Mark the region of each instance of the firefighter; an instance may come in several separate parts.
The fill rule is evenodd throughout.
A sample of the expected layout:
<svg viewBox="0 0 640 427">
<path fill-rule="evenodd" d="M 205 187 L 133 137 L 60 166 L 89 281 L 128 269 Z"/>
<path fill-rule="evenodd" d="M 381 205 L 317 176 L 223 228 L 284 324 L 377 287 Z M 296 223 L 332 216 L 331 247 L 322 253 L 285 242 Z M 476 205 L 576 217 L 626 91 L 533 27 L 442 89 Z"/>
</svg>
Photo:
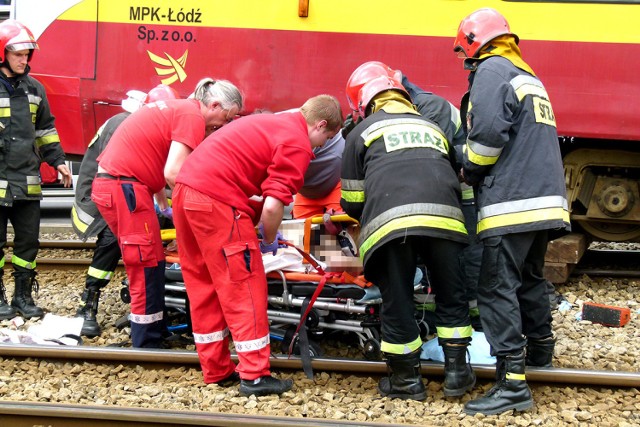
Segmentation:
<svg viewBox="0 0 640 427">
<path fill-rule="evenodd" d="M 348 134 L 342 164 L 342 206 L 348 215 L 360 221 L 359 251 L 364 264 L 365 277 L 380 288 L 383 302 L 381 308 L 381 349 L 386 357 L 390 375 L 381 379 L 378 388 L 381 395 L 396 398 L 422 400 L 427 396 L 420 372 L 421 341 L 419 328 L 414 317 L 413 281 L 419 256 L 430 271 L 436 292 L 436 320 L 438 339 L 445 354 L 445 371 L 444 392 L 445 396 L 460 396 L 473 387 L 476 379 L 467 358 L 467 348 L 472 334 L 467 303 L 464 299 L 464 286 L 459 265 L 459 257 L 468 240 L 460 204 L 460 187 L 454 167 L 453 148 L 440 128 L 416 111 L 406 90 L 388 69 L 375 63 L 365 63 L 353 72 L 347 84 L 346 91 L 352 110 L 364 119 Z"/>
<path fill-rule="evenodd" d="M 242 395 L 280 394 L 292 388 L 292 381 L 275 379 L 270 373 L 270 341 L 267 311 L 267 285 L 261 253 L 276 253 L 278 246 L 278 228 L 282 220 L 284 208 L 303 184 L 304 174 L 313 156 L 312 148 L 323 145 L 337 133 L 342 123 L 340 105 L 333 96 L 319 95 L 308 100 L 298 111 L 275 114 L 255 114 L 243 118 L 208 137 L 187 160 L 178 177 L 173 197 L 175 222 L 183 276 L 189 300 L 194 339 L 202 368 L 204 383 L 224 383 L 239 377 L 241 381 L 239 390 Z M 239 362 L 236 368 L 230 357 L 229 333 L 233 339 Z M 258 242 L 255 227 L 259 222 L 263 241 Z"/>
<path fill-rule="evenodd" d="M 466 135 L 460 119 L 460 111 L 452 104 L 445 99 L 421 88 L 409 80 L 406 75 L 401 74 L 402 78 L 401 82 L 409 94 L 417 110 L 420 114 L 436 123 L 443 131 L 448 141 L 452 142 L 456 155 L 456 162 L 461 164 L 463 147 L 466 141 Z M 464 278 L 466 299 L 468 301 L 471 320 L 474 330 L 482 330 L 479 316 L 479 310 L 477 306 L 477 286 L 482 255 L 482 245 L 477 238 L 476 232 L 477 220 L 477 212 L 473 188 L 461 181 L 462 209 L 465 219 L 465 225 L 469 238 L 470 244 L 464 249 L 460 260 Z M 394 73 L 401 73 L 399 70 Z"/>
<path fill-rule="evenodd" d="M 532 407 L 533 399 L 525 377 L 525 364 L 536 366 L 550 365 L 555 341 L 552 332 L 552 320 L 543 272 L 545 254 L 551 231 L 570 231 L 570 225 L 562 161 L 552 107 L 544 86 L 527 63 L 523 60 L 518 46 L 519 38 L 512 32 L 506 19 L 494 9 L 484 8 L 472 13 L 461 21 L 453 48 L 464 61 L 464 68 L 470 71 L 468 91 L 461 104 L 468 134 L 461 176 L 469 184 L 477 188 L 478 218 L 478 235 L 484 245 L 478 292 L 478 300 L 482 324 L 493 355 L 497 357 L 495 386 L 482 397 L 467 402 L 463 410 L 469 414 L 495 414 L 514 409 L 520 411 Z"/>
<path fill-rule="evenodd" d="M 36 278 L 35 261 L 39 246 L 40 202 L 42 198 L 40 172 L 41 161 L 45 161 L 61 174 L 64 187 L 70 187 L 72 178 L 69 168 L 65 163 L 65 157 L 43 85 L 29 75 L 30 69 L 29 64 L 38 45 L 30 30 L 16 20 L 5 20 L 0 25 L 0 111 L 0 247 L 2 254 L 0 261 L 0 320 L 9 319 L 19 314 L 26 318 L 40 317 L 44 314 L 42 308 L 38 307 L 32 297 L 32 291 L 38 292 L 39 284 Z M 3 280 L 5 259 L 4 255 L 8 221 L 12 224 L 14 231 L 14 246 L 11 261 L 14 270 L 15 290 L 10 306 L 7 300 Z"/>
<path fill-rule="evenodd" d="M 161 84 L 151 90 L 148 94 L 137 90 L 132 90 L 127 92 L 128 97 L 122 101 L 122 107 L 125 111 L 114 116 L 104 123 L 90 142 L 81 164 L 75 191 L 75 198 L 71 213 L 71 222 L 76 233 L 84 242 L 90 237 L 97 236 L 96 244 L 91 263 L 87 273 L 85 287 L 82 298 L 84 304 L 77 311 L 76 316 L 84 319 L 81 334 L 90 337 L 99 336 L 102 332 L 96 318 L 101 290 L 109 283 L 120 259 L 121 254 L 117 239 L 100 214 L 95 204 L 91 199 L 91 186 L 98 168 L 97 156 L 104 150 L 117 127 L 132 113 L 138 110 L 142 105 L 168 99 L 179 99 L 178 93 L 170 87 Z"/>
<path fill-rule="evenodd" d="M 172 189 L 177 174 L 185 158 L 204 138 L 207 127 L 214 129 L 228 124 L 243 107 L 242 95 L 234 85 L 227 81 L 208 79 L 200 80 L 192 99 L 170 99 L 147 104 L 134 113 L 117 128 L 105 149 L 98 158 L 98 171 L 92 185 L 92 200 L 109 227 L 118 240 L 129 283 L 131 313 L 130 317 L 132 345 L 136 347 L 158 348 L 163 346 L 163 337 L 167 334 L 164 316 L 164 282 L 165 259 L 160 233 L 160 228 L 153 201 L 154 196 L 160 209 L 166 212 L 166 216 L 171 217 L 165 190 L 167 183 Z"/>
</svg>

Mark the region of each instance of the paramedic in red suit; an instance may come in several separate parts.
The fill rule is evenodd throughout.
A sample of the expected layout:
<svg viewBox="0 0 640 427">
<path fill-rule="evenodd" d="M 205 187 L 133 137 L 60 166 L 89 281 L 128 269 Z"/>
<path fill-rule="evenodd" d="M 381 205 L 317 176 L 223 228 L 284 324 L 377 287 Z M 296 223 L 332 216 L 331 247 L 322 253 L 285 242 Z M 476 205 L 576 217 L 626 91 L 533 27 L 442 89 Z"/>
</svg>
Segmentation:
<svg viewBox="0 0 640 427">
<path fill-rule="evenodd" d="M 171 213 L 165 192 L 165 185 L 174 186 L 176 174 L 187 156 L 204 139 L 206 128 L 217 128 L 226 124 L 236 115 L 243 105 L 242 97 L 238 89 L 229 82 L 203 78 L 190 99 L 165 100 L 145 105 L 126 119 L 114 133 L 108 146 L 98 158 L 98 172 L 92 186 L 92 198 L 109 227 L 118 239 L 128 279 L 131 298 L 131 338 L 133 347 L 159 348 L 163 346 L 163 338 L 166 334 L 166 326 L 164 318 L 164 278 L 165 260 L 159 225 L 154 206 L 154 196 L 163 214 L 170 218 Z"/>
<path fill-rule="evenodd" d="M 267 285 L 261 253 L 275 253 L 278 246 L 277 237 L 284 210 L 303 183 L 304 174 L 313 156 L 312 149 L 325 143 L 337 133 L 343 121 L 338 101 L 330 95 L 319 95 L 308 100 L 299 111 L 246 116 L 209 136 L 186 161 L 177 178 L 173 196 L 175 224 L 183 276 L 190 304 L 193 333 L 205 383 L 220 383 L 241 377 L 240 393 L 244 395 L 280 394 L 292 388 L 292 381 L 273 378 L 270 372 L 269 324 L 267 314 Z M 237 368 L 230 358 L 229 333 L 233 339 L 239 362 Z M 255 227 L 259 223 L 264 239 L 258 242 Z"/>
</svg>

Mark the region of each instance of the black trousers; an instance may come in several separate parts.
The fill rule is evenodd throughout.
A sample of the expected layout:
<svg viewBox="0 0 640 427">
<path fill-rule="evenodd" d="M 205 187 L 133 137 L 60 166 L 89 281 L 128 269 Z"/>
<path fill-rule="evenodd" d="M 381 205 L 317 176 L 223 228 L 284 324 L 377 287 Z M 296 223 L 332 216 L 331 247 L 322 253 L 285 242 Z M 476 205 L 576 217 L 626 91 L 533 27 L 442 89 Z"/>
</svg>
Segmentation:
<svg viewBox="0 0 640 427">
<path fill-rule="evenodd" d="M 483 245 L 476 234 L 477 222 L 477 206 L 474 204 L 463 204 L 462 209 L 465 219 L 465 227 L 468 233 L 470 242 L 469 246 L 465 247 L 462 253 L 461 265 L 465 285 L 466 301 L 472 301 L 477 299 L 477 290 L 482 260 Z"/>
<path fill-rule="evenodd" d="M 461 327 L 470 325 L 468 303 L 466 299 L 463 280 L 459 262 L 461 252 L 466 245 L 460 243 L 438 238 L 417 236 L 395 239 L 376 249 L 365 266 L 365 277 L 379 287 L 382 295 L 381 318 L 381 328 L 382 340 L 391 344 L 407 344 L 416 340 L 420 333 L 415 317 L 414 289 L 413 282 L 419 256 L 431 274 L 432 283 L 436 296 L 436 327 Z"/>
<path fill-rule="evenodd" d="M 492 237 L 484 239 L 483 259 L 478 290 L 478 303 L 482 325 L 488 342 L 491 346 L 491 354 L 495 356 L 503 356 L 520 351 L 526 344 L 526 337 L 543 338 L 550 336 L 552 332 L 549 300 L 546 294 L 546 281 L 543 276 L 544 260 L 548 242 L 548 232 L 543 230 Z"/>
<path fill-rule="evenodd" d="M 7 242 L 7 231 L 8 221 L 10 221 L 14 230 L 14 242 L 13 255 L 27 262 L 33 262 L 36 258 L 39 247 L 40 215 L 40 200 L 20 200 L 13 202 L 13 206 L 10 207 L 0 206 L 0 248 L 4 257 L 4 248 Z M 19 271 L 27 271 L 32 270 L 17 266 L 14 264 L 14 270 Z"/>
<path fill-rule="evenodd" d="M 86 288 L 90 289 L 98 290 L 106 286 L 109 282 L 111 276 L 115 270 L 121 257 L 121 251 L 116 237 L 107 225 L 103 230 L 98 233 L 96 244 L 88 274 L 86 280 Z"/>
</svg>

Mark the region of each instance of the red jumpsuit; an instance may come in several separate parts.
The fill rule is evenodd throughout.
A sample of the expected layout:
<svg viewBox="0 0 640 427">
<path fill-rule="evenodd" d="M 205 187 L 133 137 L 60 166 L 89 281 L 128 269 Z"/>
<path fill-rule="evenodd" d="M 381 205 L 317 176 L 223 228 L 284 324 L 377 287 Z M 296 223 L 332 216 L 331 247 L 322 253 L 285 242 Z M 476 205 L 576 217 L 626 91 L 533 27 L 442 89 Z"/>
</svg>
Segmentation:
<svg viewBox="0 0 640 427">
<path fill-rule="evenodd" d="M 167 100 L 146 105 L 126 119 L 117 129 L 103 153 L 98 158 L 99 166 L 109 174 L 98 173 L 92 187 L 92 198 L 110 228 L 117 237 L 122 252 L 122 256 L 128 278 L 131 297 L 131 338 L 134 347 L 160 347 L 166 331 L 164 312 L 164 275 L 165 261 L 158 220 L 154 208 L 153 195 L 165 188 L 164 168 L 172 141 L 180 142 L 193 149 L 203 140 L 205 132 L 205 123 L 197 100 Z"/>
<path fill-rule="evenodd" d="M 233 339 L 239 362 L 237 370 L 243 380 L 250 380 L 270 375 L 269 324 L 267 314 L 267 284 L 255 230 L 255 226 L 260 219 L 262 204 L 257 198 L 271 196 L 287 205 L 302 185 L 304 174 L 313 156 L 306 123 L 300 112 L 271 115 L 252 115 L 237 120 L 211 134 L 185 162 L 178 176 L 173 198 L 174 218 L 183 275 L 190 303 L 194 338 L 201 363 L 205 383 L 217 382 L 227 377 L 236 368 L 230 358 L 229 332 Z"/>
</svg>

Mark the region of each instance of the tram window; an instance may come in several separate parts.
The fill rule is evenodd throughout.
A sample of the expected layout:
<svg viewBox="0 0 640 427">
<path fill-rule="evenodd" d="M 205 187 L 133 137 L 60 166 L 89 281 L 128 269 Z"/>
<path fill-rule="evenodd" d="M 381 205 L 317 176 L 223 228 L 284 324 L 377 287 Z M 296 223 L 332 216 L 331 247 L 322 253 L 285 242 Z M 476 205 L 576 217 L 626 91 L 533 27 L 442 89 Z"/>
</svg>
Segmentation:
<svg viewBox="0 0 640 427">
<path fill-rule="evenodd" d="M 12 0 L 0 0 L 0 21 L 3 21 L 10 18 L 11 16 L 12 4 Z"/>
</svg>

